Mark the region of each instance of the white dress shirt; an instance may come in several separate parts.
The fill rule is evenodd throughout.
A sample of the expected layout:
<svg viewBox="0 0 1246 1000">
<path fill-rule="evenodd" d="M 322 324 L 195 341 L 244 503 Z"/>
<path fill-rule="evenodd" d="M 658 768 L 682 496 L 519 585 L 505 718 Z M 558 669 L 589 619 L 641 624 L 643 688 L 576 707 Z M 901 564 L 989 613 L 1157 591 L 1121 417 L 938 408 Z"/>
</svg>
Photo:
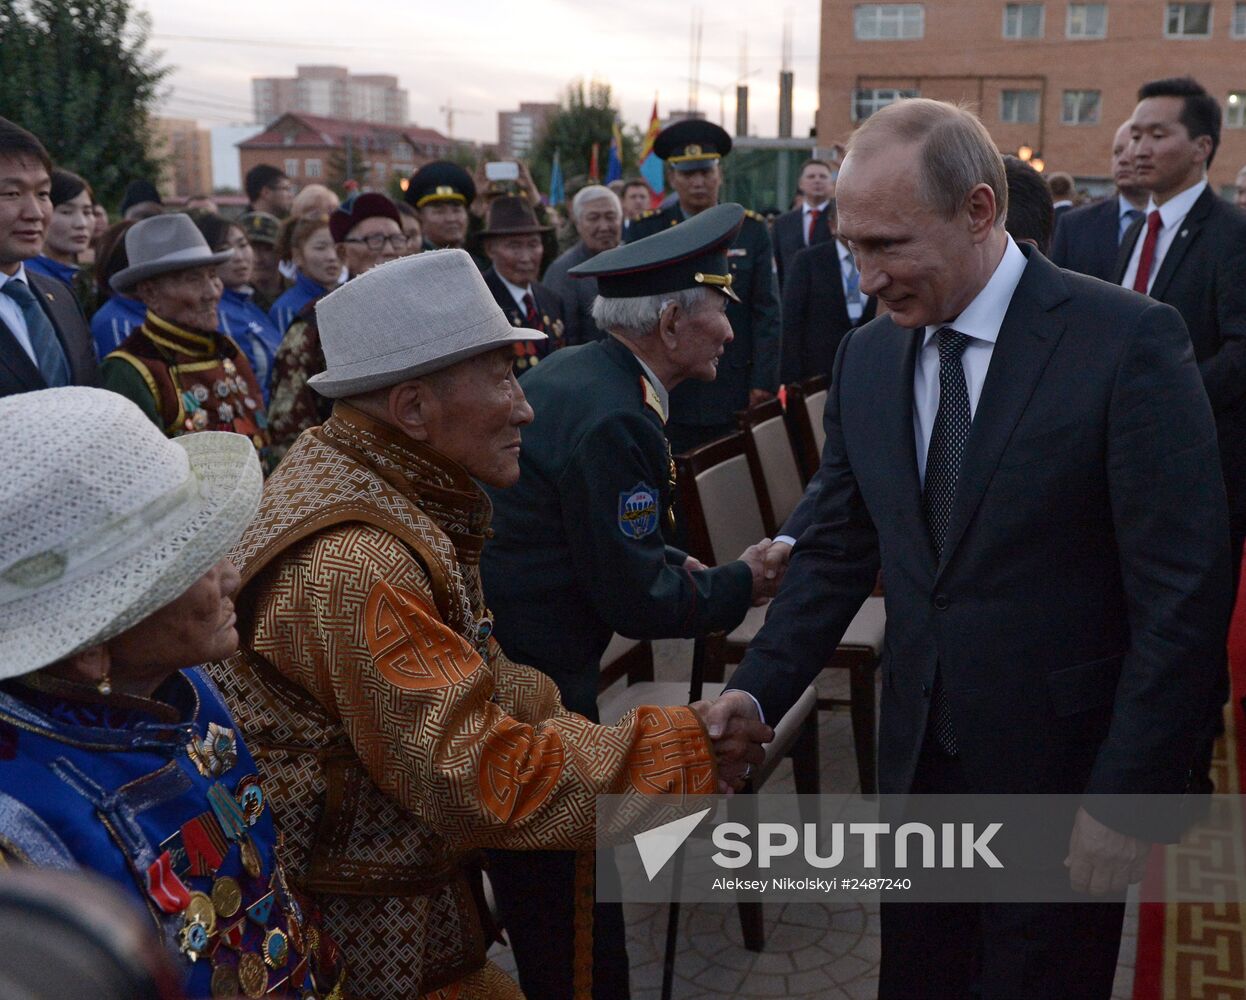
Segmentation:
<svg viewBox="0 0 1246 1000">
<path fill-rule="evenodd" d="M 8 295 L 0 293 L 0 318 L 13 334 L 37 369 L 38 363 L 30 337 L 28 327 L 24 316 L 16 301 Z M 0 271 L 0 291 L 9 280 L 20 281 L 30 287 L 23 265 L 19 264 L 17 271 L 12 275 L 7 275 Z M 33 294 L 35 289 L 31 288 Z"/>
<path fill-rule="evenodd" d="M 860 291 L 860 277 L 851 253 L 841 240 L 836 239 L 840 265 L 841 281 L 844 291 L 847 313 L 851 322 L 856 323 L 860 320 L 864 310 L 864 299 Z M 855 301 L 850 297 L 852 291 L 849 286 L 850 281 L 855 274 L 856 296 Z"/>
<path fill-rule="evenodd" d="M 802 204 L 802 231 L 803 241 L 807 247 L 811 245 L 812 229 L 810 217 L 811 212 L 815 209 L 820 212 L 820 217 L 825 217 L 830 204 L 829 199 L 816 206 L 810 206 L 807 202 Z"/>
<path fill-rule="evenodd" d="M 500 271 L 495 268 L 495 272 L 514 299 L 517 305 L 525 315 L 527 311 L 527 305 L 524 301 L 524 296 L 530 293 L 530 286 L 526 287 L 521 287 L 514 284 L 501 275 Z M 533 293 L 533 301 L 535 306 L 535 296 Z"/>
<path fill-rule="evenodd" d="M 1150 292 L 1165 256 L 1186 216 L 1208 185 L 1205 178 L 1158 207 L 1161 222 L 1147 284 L 1147 292 Z M 1123 287 L 1132 289 L 1137 275 L 1142 249 L 1145 242 L 1145 225 L 1135 242 L 1126 271 L 1121 282 Z M 1145 211 L 1147 216 L 1157 208 L 1152 198 L 1148 203 Z"/>
<path fill-rule="evenodd" d="M 971 419 L 975 413 L 997 338 L 1009 306 L 1026 266 L 1026 258 L 1009 235 L 1004 254 L 987 284 L 957 318 L 948 323 L 926 326 L 922 345 L 915 360 L 913 419 L 919 479 L 924 484 L 927 453 L 940 398 L 939 377 L 940 360 L 936 335 L 939 329 L 947 326 L 971 338 L 961 358 L 968 390 Z"/>
</svg>

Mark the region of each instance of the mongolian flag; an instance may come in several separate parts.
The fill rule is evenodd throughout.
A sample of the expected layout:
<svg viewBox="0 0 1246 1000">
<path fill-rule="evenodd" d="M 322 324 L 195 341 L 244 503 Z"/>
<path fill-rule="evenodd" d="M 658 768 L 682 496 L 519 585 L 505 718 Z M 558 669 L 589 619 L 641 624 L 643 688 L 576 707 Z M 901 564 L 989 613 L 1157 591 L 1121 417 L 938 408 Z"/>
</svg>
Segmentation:
<svg viewBox="0 0 1246 1000">
<path fill-rule="evenodd" d="M 591 149 L 591 154 L 590 163 L 588 171 L 588 179 L 594 183 L 598 183 L 600 179 L 599 160 L 599 143 L 593 143 Z"/>
<path fill-rule="evenodd" d="M 623 146 L 621 132 L 617 120 L 613 125 L 611 142 L 609 146 L 605 183 L 608 184 L 616 180 L 620 180 L 623 174 L 622 157 Z"/>
<path fill-rule="evenodd" d="M 653 146 L 657 136 L 661 130 L 656 94 L 650 121 L 639 156 L 641 174 L 650 188 L 653 195 L 653 202 L 655 206 L 660 202 L 664 189 L 664 161 L 653 152 Z"/>
</svg>

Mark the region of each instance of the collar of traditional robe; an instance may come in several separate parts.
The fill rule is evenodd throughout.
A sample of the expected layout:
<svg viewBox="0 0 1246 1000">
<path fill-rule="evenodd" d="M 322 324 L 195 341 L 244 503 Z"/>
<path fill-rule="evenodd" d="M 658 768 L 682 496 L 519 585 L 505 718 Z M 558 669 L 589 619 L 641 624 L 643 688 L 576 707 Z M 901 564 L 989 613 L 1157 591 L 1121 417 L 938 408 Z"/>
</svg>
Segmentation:
<svg viewBox="0 0 1246 1000">
<path fill-rule="evenodd" d="M 154 314 L 151 310 L 147 310 L 144 329 L 149 338 L 158 345 L 168 350 L 193 357 L 206 359 L 217 357 L 220 336 L 215 332 L 196 331 L 176 325 Z"/>
<path fill-rule="evenodd" d="M 342 400 L 337 400 L 331 417 L 318 431 L 325 441 L 355 456 L 418 506 L 450 536 L 460 556 L 478 554 L 488 533 L 492 510 L 488 498 L 464 468 L 434 449 L 411 439 L 394 428 L 373 418 Z"/>
</svg>

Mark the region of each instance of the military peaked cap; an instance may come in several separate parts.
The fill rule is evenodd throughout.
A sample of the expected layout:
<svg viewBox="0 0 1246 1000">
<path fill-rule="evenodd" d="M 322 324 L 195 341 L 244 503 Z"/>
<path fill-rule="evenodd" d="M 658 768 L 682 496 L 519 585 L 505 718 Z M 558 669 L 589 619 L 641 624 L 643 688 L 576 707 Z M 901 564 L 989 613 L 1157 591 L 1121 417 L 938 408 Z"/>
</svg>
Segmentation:
<svg viewBox="0 0 1246 1000">
<path fill-rule="evenodd" d="M 699 287 L 712 287 L 738 303 L 726 252 L 743 223 L 746 211 L 739 204 L 725 203 L 708 209 L 682 223 L 636 241 L 598 254 L 567 272 L 576 278 L 593 277 L 598 280 L 598 294 L 607 298 L 637 297 L 679 291 Z"/>
<path fill-rule="evenodd" d="M 416 209 L 435 202 L 447 202 L 469 205 L 476 198 L 476 188 L 471 176 L 463 167 L 448 161 L 434 161 L 423 166 L 411 176 L 403 198 Z"/>
<path fill-rule="evenodd" d="M 277 241 L 280 228 L 280 219 L 270 214 L 258 211 L 251 211 L 240 216 L 237 223 L 243 230 L 249 242 L 254 243 L 262 243 L 275 246 Z"/>
<path fill-rule="evenodd" d="M 701 119 L 690 119 L 671 124 L 661 131 L 654 141 L 654 152 L 675 170 L 684 171 L 704 169 L 729 153 L 732 147 L 732 140 L 729 134 L 719 126 Z"/>
</svg>

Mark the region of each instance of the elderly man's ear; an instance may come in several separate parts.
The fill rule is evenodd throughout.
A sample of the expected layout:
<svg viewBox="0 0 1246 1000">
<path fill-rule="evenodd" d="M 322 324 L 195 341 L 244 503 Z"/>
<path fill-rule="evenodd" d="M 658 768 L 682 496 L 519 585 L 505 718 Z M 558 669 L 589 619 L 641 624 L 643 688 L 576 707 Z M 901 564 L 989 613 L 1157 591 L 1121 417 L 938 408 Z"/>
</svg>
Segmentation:
<svg viewBox="0 0 1246 1000">
<path fill-rule="evenodd" d="M 675 302 L 670 302 L 663 309 L 659 317 L 658 330 L 661 341 L 669 349 L 673 349 L 676 345 L 676 335 L 675 328 L 677 320 L 682 313 L 679 307 Z"/>
<path fill-rule="evenodd" d="M 390 422 L 414 440 L 426 442 L 429 438 L 430 420 L 434 420 L 437 404 L 436 395 L 427 381 L 420 379 L 413 379 L 394 386 L 388 391 L 387 408 Z"/>
</svg>

